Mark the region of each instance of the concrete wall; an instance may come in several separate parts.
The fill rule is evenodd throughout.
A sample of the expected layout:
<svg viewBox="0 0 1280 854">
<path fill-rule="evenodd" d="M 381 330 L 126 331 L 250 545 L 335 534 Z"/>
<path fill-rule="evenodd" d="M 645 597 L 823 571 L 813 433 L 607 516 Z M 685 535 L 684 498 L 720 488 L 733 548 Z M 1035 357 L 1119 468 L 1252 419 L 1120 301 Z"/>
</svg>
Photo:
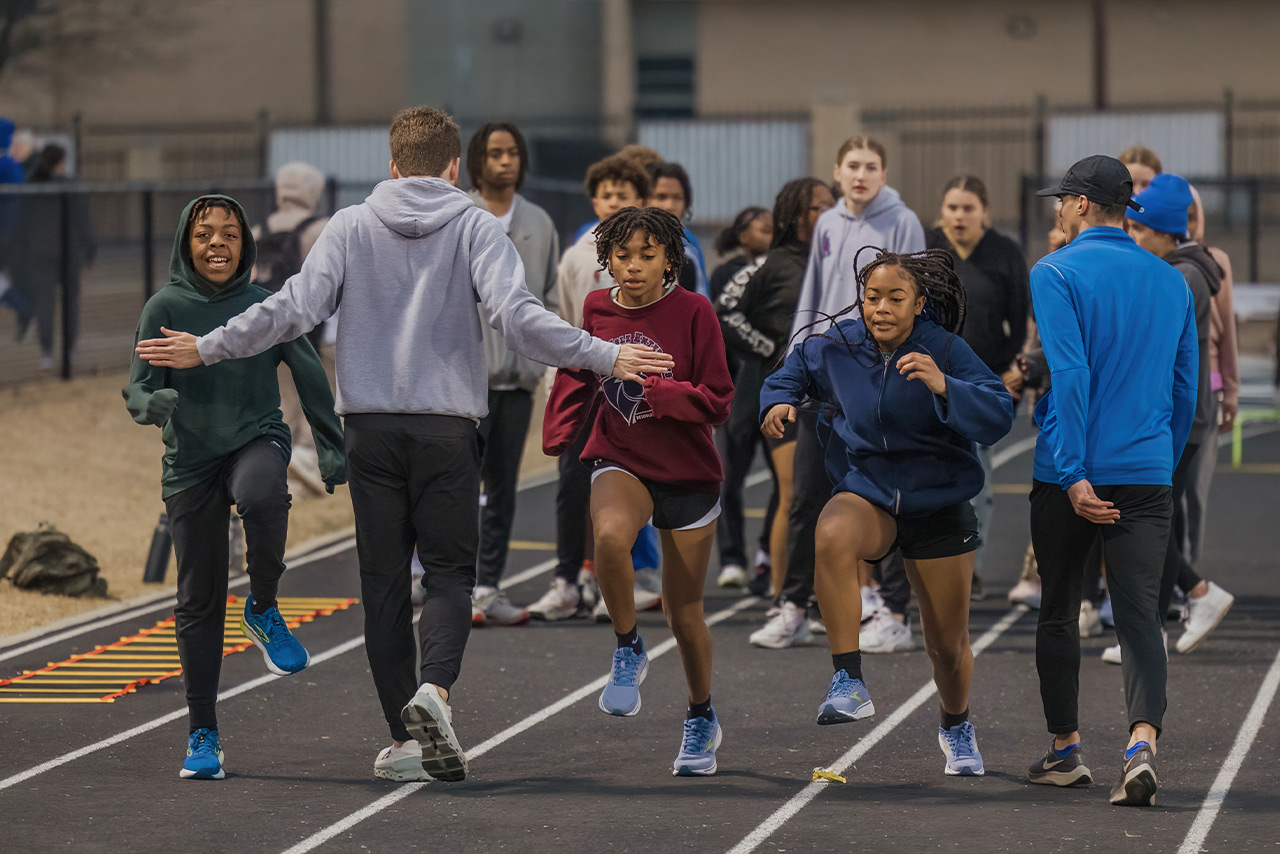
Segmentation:
<svg viewBox="0 0 1280 854">
<path fill-rule="evenodd" d="M 866 107 L 1028 104 L 1041 93 L 1053 104 L 1090 104 L 1093 97 L 1092 4 L 1086 0 L 1035 3 L 998 0 L 959 3 L 934 0 L 866 0 L 862 2 L 703 0 L 699 7 L 698 98 L 701 113 L 747 112 L 806 109 L 814 101 L 855 101 Z M 1280 94 L 1280 51 L 1275 50 L 1275 34 L 1280 31 L 1280 3 L 1257 0 L 1192 1 L 1110 0 L 1105 3 L 1108 31 L 1107 70 L 1111 103 L 1217 99 L 1229 85 L 1239 97 L 1274 98 Z"/>
</svg>

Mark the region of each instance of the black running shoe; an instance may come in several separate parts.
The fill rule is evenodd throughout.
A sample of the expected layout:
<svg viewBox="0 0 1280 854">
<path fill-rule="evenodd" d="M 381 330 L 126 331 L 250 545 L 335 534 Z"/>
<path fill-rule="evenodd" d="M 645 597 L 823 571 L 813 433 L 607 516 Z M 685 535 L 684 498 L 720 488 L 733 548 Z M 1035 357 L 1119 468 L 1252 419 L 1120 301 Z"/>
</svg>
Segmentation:
<svg viewBox="0 0 1280 854">
<path fill-rule="evenodd" d="M 763 597 L 767 595 L 771 584 L 771 570 L 769 566 L 762 564 L 755 566 L 754 575 L 748 582 L 746 586 L 749 593 L 753 595 Z"/>
<path fill-rule="evenodd" d="M 1109 794 L 1111 805 L 1132 806 L 1155 806 L 1158 786 L 1153 751 L 1143 742 L 1142 747 L 1125 761 L 1121 777 Z"/>
<path fill-rule="evenodd" d="M 1077 744 L 1076 748 L 1065 757 L 1060 757 L 1055 751 L 1052 744 L 1045 756 L 1030 767 L 1028 777 L 1031 783 L 1064 787 L 1089 785 L 1093 782 L 1090 770 L 1084 765 L 1081 745 Z"/>
</svg>

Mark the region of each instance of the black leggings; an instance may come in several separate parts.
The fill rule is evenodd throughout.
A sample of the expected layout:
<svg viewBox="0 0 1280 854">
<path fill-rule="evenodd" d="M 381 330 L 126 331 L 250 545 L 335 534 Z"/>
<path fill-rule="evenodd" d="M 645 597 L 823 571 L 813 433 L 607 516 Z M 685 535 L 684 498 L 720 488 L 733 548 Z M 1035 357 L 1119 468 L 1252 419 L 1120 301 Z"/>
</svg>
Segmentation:
<svg viewBox="0 0 1280 854">
<path fill-rule="evenodd" d="M 228 528 L 232 503 L 243 520 L 248 571 L 253 597 L 260 602 L 274 602 L 283 566 L 290 501 L 286 479 L 289 451 L 280 441 L 263 437 L 253 441 L 226 457 L 215 476 L 165 499 L 177 559 L 178 585 L 175 613 L 176 638 L 183 669 L 191 731 L 201 728 L 217 729 L 215 707 L 222 659 L 228 589 Z"/>
<path fill-rule="evenodd" d="M 376 413 L 348 415 L 345 420 L 345 438 L 365 619 L 366 648 L 373 679 L 393 739 L 410 740 L 399 714 L 421 684 L 432 683 L 448 691 L 458 677 L 471 625 L 471 597 L 475 583 L 478 524 L 480 441 L 476 423 L 456 416 Z M 415 546 L 425 571 L 423 581 L 427 596 L 419 623 L 421 670 L 414 674 L 415 654 L 410 563 Z"/>
</svg>

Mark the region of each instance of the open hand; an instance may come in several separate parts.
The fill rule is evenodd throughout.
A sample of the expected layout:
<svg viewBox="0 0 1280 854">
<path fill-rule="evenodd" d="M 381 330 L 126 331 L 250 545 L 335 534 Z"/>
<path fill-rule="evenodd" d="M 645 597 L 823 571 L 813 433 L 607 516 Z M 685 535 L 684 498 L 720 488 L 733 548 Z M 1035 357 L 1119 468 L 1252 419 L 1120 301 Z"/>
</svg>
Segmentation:
<svg viewBox="0 0 1280 854">
<path fill-rule="evenodd" d="M 907 380 L 921 380 L 934 394 L 946 396 L 946 383 L 945 376 L 935 362 L 932 357 L 924 353 L 912 352 L 900 358 L 896 364 L 900 374 L 905 375 Z"/>
<path fill-rule="evenodd" d="M 786 404 L 777 404 L 770 408 L 761 426 L 762 433 L 768 438 L 779 439 L 783 438 L 786 423 L 790 423 L 796 420 L 796 407 Z"/>
<path fill-rule="evenodd" d="M 619 379 L 643 382 L 645 377 L 641 375 L 662 375 L 672 371 L 675 365 L 674 358 L 669 354 L 656 351 L 646 345 L 622 344 L 611 375 Z"/>
<path fill-rule="evenodd" d="M 196 345 L 197 337 L 189 333 L 173 331 L 161 326 L 164 338 L 143 340 L 137 343 L 136 351 L 140 358 L 155 366 L 182 369 L 195 367 L 203 364 Z"/>
<path fill-rule="evenodd" d="M 1069 486 L 1068 492 L 1073 508 L 1078 515 L 1095 524 L 1113 524 L 1121 516 L 1113 503 L 1099 499 L 1089 481 L 1083 479 Z"/>
</svg>

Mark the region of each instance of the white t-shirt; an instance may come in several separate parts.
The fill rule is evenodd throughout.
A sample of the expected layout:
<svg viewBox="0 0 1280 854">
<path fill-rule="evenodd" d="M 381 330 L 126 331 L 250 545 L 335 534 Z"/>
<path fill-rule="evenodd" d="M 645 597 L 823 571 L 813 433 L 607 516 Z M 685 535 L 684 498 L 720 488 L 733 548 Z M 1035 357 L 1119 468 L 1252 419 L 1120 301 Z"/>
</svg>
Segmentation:
<svg viewBox="0 0 1280 854">
<path fill-rule="evenodd" d="M 504 215 L 496 217 L 505 232 L 509 234 L 514 210 L 514 204 L 512 204 Z"/>
</svg>

